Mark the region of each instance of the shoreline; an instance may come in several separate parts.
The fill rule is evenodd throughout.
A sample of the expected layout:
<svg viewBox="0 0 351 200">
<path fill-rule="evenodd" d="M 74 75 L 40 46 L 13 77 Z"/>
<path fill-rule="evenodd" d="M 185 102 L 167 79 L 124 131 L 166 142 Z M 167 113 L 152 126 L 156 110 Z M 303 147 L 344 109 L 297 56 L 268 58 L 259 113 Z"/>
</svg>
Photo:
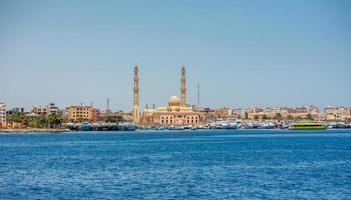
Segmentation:
<svg viewBox="0 0 351 200">
<path fill-rule="evenodd" d="M 72 132 L 71 130 L 67 129 L 55 129 L 49 128 L 51 129 L 45 128 L 12 128 L 8 129 L 8 128 L 6 129 L 0 129 L 0 132 L 5 133 L 39 133 L 43 132 L 56 133 L 68 132 Z"/>
</svg>

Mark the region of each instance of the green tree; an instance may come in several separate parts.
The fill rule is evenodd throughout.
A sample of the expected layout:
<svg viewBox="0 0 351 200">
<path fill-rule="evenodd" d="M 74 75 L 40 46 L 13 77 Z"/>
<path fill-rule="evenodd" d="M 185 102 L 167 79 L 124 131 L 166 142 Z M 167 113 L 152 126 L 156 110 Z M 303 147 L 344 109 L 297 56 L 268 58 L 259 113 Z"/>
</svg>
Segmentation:
<svg viewBox="0 0 351 200">
<path fill-rule="evenodd" d="M 243 114 L 245 115 L 245 119 L 248 119 L 248 113 L 246 112 Z"/>
<path fill-rule="evenodd" d="M 10 118 L 11 121 L 13 122 L 20 123 L 24 122 L 26 117 L 24 113 L 23 113 L 15 112 L 17 113 L 13 113 Z"/>
<path fill-rule="evenodd" d="M 312 121 L 313 119 L 312 115 L 309 113 L 308 113 L 306 117 L 307 119 Z"/>
<path fill-rule="evenodd" d="M 237 117 L 239 119 L 241 119 L 241 115 L 239 113 Z"/>
<path fill-rule="evenodd" d="M 61 125 L 64 120 L 62 116 L 62 115 L 56 113 L 52 113 L 52 114 L 47 115 L 47 119 L 49 121 L 47 121 L 49 129 L 50 128 L 56 128 L 61 127 Z"/>
<path fill-rule="evenodd" d="M 292 115 L 288 115 L 287 118 L 289 120 L 293 120 L 294 119 Z"/>
<path fill-rule="evenodd" d="M 276 113 L 274 117 L 274 119 L 278 120 L 279 121 L 283 120 L 282 119 L 282 117 L 281 113 Z"/>
<path fill-rule="evenodd" d="M 256 122 L 259 118 L 259 116 L 258 115 L 254 115 L 254 119 Z"/>
<path fill-rule="evenodd" d="M 263 114 L 265 115 L 262 115 L 262 120 L 267 120 L 267 118 L 268 120 L 267 115 Z"/>
<path fill-rule="evenodd" d="M 48 117 L 44 115 L 43 116 L 39 116 L 38 119 L 38 128 L 47 128 L 48 126 Z"/>
</svg>

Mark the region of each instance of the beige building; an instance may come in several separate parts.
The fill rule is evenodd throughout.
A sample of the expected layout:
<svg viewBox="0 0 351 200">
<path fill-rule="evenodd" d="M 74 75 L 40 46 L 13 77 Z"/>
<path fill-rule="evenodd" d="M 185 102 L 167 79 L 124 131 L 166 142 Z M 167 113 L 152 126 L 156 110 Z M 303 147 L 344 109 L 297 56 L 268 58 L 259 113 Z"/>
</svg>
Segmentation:
<svg viewBox="0 0 351 200">
<path fill-rule="evenodd" d="M 335 107 L 329 106 L 324 109 L 324 111 L 326 116 L 326 120 L 333 121 L 350 121 L 351 119 L 351 107 Z"/>
<path fill-rule="evenodd" d="M 200 113 L 196 111 L 190 106 L 187 105 L 186 94 L 186 82 L 185 67 L 186 66 L 182 65 L 181 72 L 181 83 L 180 94 L 181 92 L 180 98 L 176 96 L 170 96 L 167 107 L 161 107 L 149 109 L 145 109 L 141 116 L 140 122 L 146 124 L 151 124 L 174 125 L 181 125 L 200 124 Z M 134 90 L 134 96 L 139 96 L 138 94 L 139 90 Z M 135 102 L 139 102 L 134 100 L 134 108 L 139 107 Z M 134 76 L 137 77 L 138 73 L 135 73 Z M 138 78 L 134 78 L 135 81 Z M 136 117 L 134 114 L 134 118 Z"/>
<path fill-rule="evenodd" d="M 93 110 L 92 106 L 71 106 L 67 108 L 67 120 L 70 122 L 77 122 L 92 121 L 93 117 Z"/>
<path fill-rule="evenodd" d="M 59 111 L 58 107 L 53 103 L 49 103 L 49 104 L 45 106 L 39 105 L 37 105 L 33 106 L 32 110 L 31 112 L 37 115 L 45 115 L 49 114 L 58 113 Z"/>
<path fill-rule="evenodd" d="M 199 124 L 200 122 L 200 115 L 199 113 L 194 111 L 192 107 L 186 106 L 181 106 L 181 102 L 177 96 L 173 96 L 169 98 L 168 105 L 167 107 L 161 107 L 153 109 L 145 109 L 143 113 L 142 120 L 143 123 L 148 124 L 153 124 L 174 125 L 182 125 Z"/>
<path fill-rule="evenodd" d="M 232 115 L 232 110 L 228 108 L 224 107 L 223 108 L 219 108 L 215 110 L 215 114 L 217 118 L 227 118 Z"/>
<path fill-rule="evenodd" d="M 299 119 L 305 119 L 307 118 L 309 114 L 315 119 L 322 119 L 323 117 L 316 106 L 302 106 L 298 107 L 283 107 L 263 108 L 251 108 L 245 109 L 244 113 L 247 113 L 248 118 L 251 119 L 260 119 L 264 118 L 269 119 L 275 119 L 279 115 L 284 119 L 288 118 Z"/>
<path fill-rule="evenodd" d="M 0 103 L 0 128 L 2 128 L 6 127 L 6 104 L 4 103 Z"/>
</svg>

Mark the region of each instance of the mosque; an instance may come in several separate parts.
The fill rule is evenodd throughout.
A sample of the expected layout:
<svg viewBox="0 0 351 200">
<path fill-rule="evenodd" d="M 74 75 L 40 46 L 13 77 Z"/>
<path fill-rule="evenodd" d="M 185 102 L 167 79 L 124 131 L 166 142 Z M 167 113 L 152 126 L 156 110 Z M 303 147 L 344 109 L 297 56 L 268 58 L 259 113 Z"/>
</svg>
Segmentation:
<svg viewBox="0 0 351 200">
<path fill-rule="evenodd" d="M 135 65 L 134 70 L 134 87 L 133 110 L 133 119 L 134 123 L 149 124 L 174 125 L 191 125 L 200 123 L 200 115 L 198 112 L 194 111 L 192 107 L 187 105 L 186 94 L 186 76 L 185 67 L 186 66 L 182 65 L 181 72 L 181 87 L 180 89 L 181 93 L 180 100 L 178 96 L 171 96 L 168 101 L 168 106 L 166 107 L 150 108 L 152 109 L 147 108 L 141 113 L 139 113 L 139 86 L 138 67 L 139 66 Z"/>
</svg>

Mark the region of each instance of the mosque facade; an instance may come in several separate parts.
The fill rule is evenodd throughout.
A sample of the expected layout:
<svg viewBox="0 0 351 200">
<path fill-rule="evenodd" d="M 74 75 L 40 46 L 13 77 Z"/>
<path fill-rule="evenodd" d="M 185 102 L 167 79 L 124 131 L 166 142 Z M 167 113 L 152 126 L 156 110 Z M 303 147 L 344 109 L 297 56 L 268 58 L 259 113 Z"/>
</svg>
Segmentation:
<svg viewBox="0 0 351 200">
<path fill-rule="evenodd" d="M 181 92 L 180 98 L 177 96 L 171 96 L 168 101 L 168 106 L 164 107 L 150 108 L 146 108 L 139 116 L 139 105 L 135 105 L 140 101 L 135 101 L 135 97 L 139 97 L 138 90 L 134 90 L 134 103 L 133 110 L 136 117 L 134 121 L 135 123 L 150 124 L 173 125 L 194 125 L 200 123 L 200 114 L 194 110 L 191 106 L 188 106 L 186 96 L 186 74 L 185 67 L 186 66 L 182 65 L 181 72 L 181 81 L 180 94 Z M 138 88 L 138 83 L 134 82 L 134 88 Z M 134 73 L 134 81 L 139 77 L 135 77 L 138 73 Z"/>
</svg>

